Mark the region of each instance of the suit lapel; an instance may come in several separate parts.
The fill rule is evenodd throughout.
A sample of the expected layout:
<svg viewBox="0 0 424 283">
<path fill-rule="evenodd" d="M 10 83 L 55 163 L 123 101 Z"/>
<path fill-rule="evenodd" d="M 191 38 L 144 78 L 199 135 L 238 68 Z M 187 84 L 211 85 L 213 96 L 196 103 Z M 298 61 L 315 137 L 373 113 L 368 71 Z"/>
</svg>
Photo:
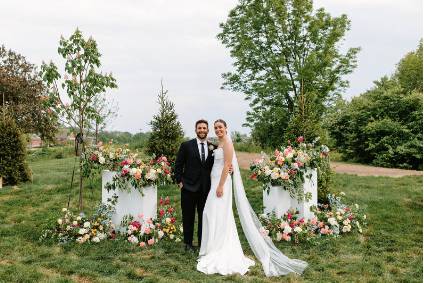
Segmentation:
<svg viewBox="0 0 424 283">
<path fill-rule="evenodd" d="M 200 162 L 201 163 L 202 163 L 201 160 L 199 151 L 197 141 L 197 139 L 193 139 L 192 145 L 193 149 L 195 152 L 195 154 L 197 158 Z"/>
</svg>

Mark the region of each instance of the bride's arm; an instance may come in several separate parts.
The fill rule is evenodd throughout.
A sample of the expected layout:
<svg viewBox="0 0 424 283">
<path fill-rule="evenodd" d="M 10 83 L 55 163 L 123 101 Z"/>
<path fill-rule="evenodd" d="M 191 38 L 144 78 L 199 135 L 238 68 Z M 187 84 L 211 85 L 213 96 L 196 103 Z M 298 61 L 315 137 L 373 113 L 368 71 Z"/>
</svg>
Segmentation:
<svg viewBox="0 0 424 283">
<path fill-rule="evenodd" d="M 224 164 L 221 175 L 220 181 L 216 191 L 217 197 L 221 197 L 223 195 L 223 191 L 224 185 L 229 173 L 229 169 L 231 168 L 234 150 L 232 144 L 228 142 L 225 142 L 223 146 L 224 156 Z"/>
</svg>

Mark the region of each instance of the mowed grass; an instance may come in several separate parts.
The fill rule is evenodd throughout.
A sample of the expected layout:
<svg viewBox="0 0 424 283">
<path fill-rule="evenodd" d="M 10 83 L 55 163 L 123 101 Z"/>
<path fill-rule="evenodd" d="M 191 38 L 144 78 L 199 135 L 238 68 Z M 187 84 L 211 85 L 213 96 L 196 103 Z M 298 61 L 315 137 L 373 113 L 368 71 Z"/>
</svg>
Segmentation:
<svg viewBox="0 0 424 283">
<path fill-rule="evenodd" d="M 61 208 L 66 206 L 69 190 L 73 162 L 72 158 L 35 161 L 30 164 L 34 174 L 34 181 L 17 187 L 7 187 L 0 190 L 0 282 L 218 282 L 417 282 L 422 282 L 422 177 L 389 178 L 385 177 L 361 177 L 345 175 L 335 175 L 334 190 L 346 192 L 348 201 L 366 207 L 370 225 L 361 236 L 352 235 L 330 240 L 322 240 L 319 245 L 313 246 L 304 245 L 296 246 L 284 243 L 276 244 L 286 255 L 307 261 L 309 266 L 303 276 L 291 275 L 275 278 L 266 278 L 258 261 L 246 276 L 226 276 L 212 275 L 208 276 L 196 271 L 196 254 L 184 252 L 182 243 L 173 243 L 163 242 L 153 248 L 143 249 L 130 245 L 123 241 L 107 241 L 96 244 L 77 244 L 59 245 L 52 243 L 42 243 L 38 241 L 45 224 L 56 219 Z M 245 178 L 245 184 L 248 197 L 256 212 L 260 213 L 262 209 L 262 192 L 257 183 Z M 84 201 L 87 213 L 94 207 L 101 197 L 100 180 L 93 182 L 93 189 L 85 188 Z M 169 195 L 175 203 L 179 213 L 179 191 L 174 185 L 159 190 L 159 195 Z M 239 226 L 239 233 L 245 253 L 250 257 L 254 258 Z M 77 208 L 78 190 L 76 184 L 71 193 L 71 207 Z"/>
</svg>

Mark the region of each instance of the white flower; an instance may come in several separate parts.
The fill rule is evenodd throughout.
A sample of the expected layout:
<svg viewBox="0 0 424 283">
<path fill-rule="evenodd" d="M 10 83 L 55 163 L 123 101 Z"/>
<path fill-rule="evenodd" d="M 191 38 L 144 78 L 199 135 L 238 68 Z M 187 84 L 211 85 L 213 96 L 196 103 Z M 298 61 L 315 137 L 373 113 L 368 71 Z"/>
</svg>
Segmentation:
<svg viewBox="0 0 424 283">
<path fill-rule="evenodd" d="M 293 169 L 298 169 L 299 167 L 297 163 L 292 163 L 291 166 Z"/>
<path fill-rule="evenodd" d="M 160 239 L 164 236 L 164 232 L 160 230 L 158 232 L 158 238 Z"/>
<path fill-rule="evenodd" d="M 62 219 L 58 219 L 57 222 L 59 225 L 62 225 L 63 222 Z"/>
<path fill-rule="evenodd" d="M 109 153 L 109 158 L 112 159 L 114 159 L 114 153 L 112 152 Z"/>
<path fill-rule="evenodd" d="M 338 193 L 342 196 L 343 196 L 347 195 L 343 192 Z"/>
<path fill-rule="evenodd" d="M 171 240 L 175 237 L 174 236 L 173 234 L 170 234 L 169 237 Z"/>
<path fill-rule="evenodd" d="M 359 205 L 355 203 L 356 210 L 357 209 L 359 209 Z"/>
<path fill-rule="evenodd" d="M 333 226 L 337 226 L 338 224 L 337 220 L 335 218 L 331 217 L 329 219 L 328 217 L 328 222 Z"/>
<path fill-rule="evenodd" d="M 76 239 L 76 243 L 77 242 L 81 244 L 84 243 L 85 240 L 83 239 L 85 238 L 79 237 Z"/>
<path fill-rule="evenodd" d="M 79 215 L 76 219 L 78 220 L 76 221 L 80 221 L 82 219 Z"/>
<path fill-rule="evenodd" d="M 271 179 L 275 180 L 276 179 L 279 177 L 279 173 L 277 172 L 272 172 L 271 175 Z"/>
<path fill-rule="evenodd" d="M 101 240 L 105 239 L 107 235 L 104 233 L 98 233 L 98 237 L 100 241 Z"/>
<path fill-rule="evenodd" d="M 98 236 L 97 236 L 95 237 L 90 241 L 97 243 L 101 241 L 100 240 Z"/>
<path fill-rule="evenodd" d="M 270 168 L 265 168 L 265 175 L 268 176 L 272 174 L 272 170 L 268 169 Z"/>
<path fill-rule="evenodd" d="M 288 225 L 286 226 L 285 227 L 283 232 L 287 234 L 291 233 L 292 232 L 292 228 Z"/>
<path fill-rule="evenodd" d="M 262 235 L 264 236 L 268 236 L 269 232 L 269 230 L 267 230 L 263 227 L 262 226 L 259 230 Z"/>
<path fill-rule="evenodd" d="M 349 219 L 345 219 L 343 222 L 344 225 L 349 225 L 350 221 Z"/>
<path fill-rule="evenodd" d="M 180 238 L 176 238 L 175 242 L 180 242 L 182 240 Z"/>
<path fill-rule="evenodd" d="M 135 175 L 136 171 L 137 173 L 137 168 L 131 168 L 130 174 L 133 175 Z"/>
<path fill-rule="evenodd" d="M 345 227 L 344 225 L 342 230 L 344 233 L 352 231 L 351 230 L 351 226 L 350 225 L 346 225 Z"/>
<path fill-rule="evenodd" d="M 181 224 L 180 228 L 180 232 L 183 233 L 183 226 Z"/>
<path fill-rule="evenodd" d="M 276 241 L 279 241 L 277 242 L 281 241 L 282 237 L 282 233 L 278 232 L 277 231 L 276 237 Z"/>
<path fill-rule="evenodd" d="M 166 218 L 165 221 L 168 225 L 171 221 L 171 219 L 170 218 Z"/>
<path fill-rule="evenodd" d="M 90 221 L 89 223 L 88 221 L 84 223 L 84 228 L 89 228 L 90 226 Z"/>
<path fill-rule="evenodd" d="M 139 241 L 137 237 L 133 235 L 132 235 L 128 237 L 128 241 L 131 243 L 133 243 L 137 244 Z"/>
<path fill-rule="evenodd" d="M 367 216 L 365 214 L 364 213 L 363 218 L 365 221 Z"/>
<path fill-rule="evenodd" d="M 344 218 L 340 215 L 338 215 L 337 218 L 338 220 L 342 220 Z"/>
<path fill-rule="evenodd" d="M 105 158 L 102 156 L 99 157 L 99 162 L 100 164 L 104 164 L 105 162 Z"/>
<path fill-rule="evenodd" d="M 67 231 L 71 230 L 71 227 L 68 225 L 66 228 Z"/>
<path fill-rule="evenodd" d="M 151 180 L 153 181 L 157 179 L 156 170 L 152 168 L 146 175 L 146 179 Z"/>
<path fill-rule="evenodd" d="M 62 212 L 66 212 L 67 210 L 67 208 L 62 208 Z"/>
<path fill-rule="evenodd" d="M 77 232 L 81 235 L 83 235 L 87 233 L 87 229 L 83 228 L 79 229 L 79 232 Z"/>
<path fill-rule="evenodd" d="M 297 226 L 297 227 L 294 228 L 294 232 L 298 233 L 302 232 L 302 228 L 301 228 Z"/>
</svg>

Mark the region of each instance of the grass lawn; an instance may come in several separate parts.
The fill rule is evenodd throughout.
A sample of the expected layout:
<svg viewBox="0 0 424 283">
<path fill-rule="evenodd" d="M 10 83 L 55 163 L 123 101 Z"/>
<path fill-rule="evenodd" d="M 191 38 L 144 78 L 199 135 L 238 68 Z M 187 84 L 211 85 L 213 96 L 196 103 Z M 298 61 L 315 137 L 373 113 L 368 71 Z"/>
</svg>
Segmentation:
<svg viewBox="0 0 424 283">
<path fill-rule="evenodd" d="M 303 276 L 292 275 L 276 278 L 266 278 L 259 263 L 254 266 L 247 276 L 207 276 L 196 271 L 196 254 L 184 252 L 182 243 L 171 243 L 163 242 L 155 247 L 142 250 L 123 241 L 107 241 L 96 244 L 70 244 L 63 246 L 54 244 L 40 243 L 38 239 L 46 222 L 55 221 L 61 208 L 66 206 L 73 158 L 34 161 L 30 164 L 34 174 L 34 183 L 23 184 L 15 188 L 7 187 L 0 190 L 0 282 L 205 282 L 373 282 L 422 282 L 422 177 L 389 178 L 385 177 L 360 177 L 335 174 L 335 190 L 346 192 L 348 201 L 366 207 L 369 225 L 362 236 L 352 235 L 328 241 L 322 241 L 316 246 L 296 246 L 278 242 L 278 246 L 286 255 L 307 261 L 310 265 Z M 247 196 L 258 213 L 262 210 L 261 189 L 256 184 L 246 178 Z M 101 199 L 100 180 L 94 183 L 94 189 L 86 189 L 84 199 L 86 207 L 92 208 Z M 179 191 L 175 186 L 159 190 L 159 195 L 169 195 L 179 205 Z M 239 226 L 239 233 L 245 253 L 253 259 L 253 256 Z M 77 186 L 73 187 L 71 207 L 77 208 Z"/>
</svg>

